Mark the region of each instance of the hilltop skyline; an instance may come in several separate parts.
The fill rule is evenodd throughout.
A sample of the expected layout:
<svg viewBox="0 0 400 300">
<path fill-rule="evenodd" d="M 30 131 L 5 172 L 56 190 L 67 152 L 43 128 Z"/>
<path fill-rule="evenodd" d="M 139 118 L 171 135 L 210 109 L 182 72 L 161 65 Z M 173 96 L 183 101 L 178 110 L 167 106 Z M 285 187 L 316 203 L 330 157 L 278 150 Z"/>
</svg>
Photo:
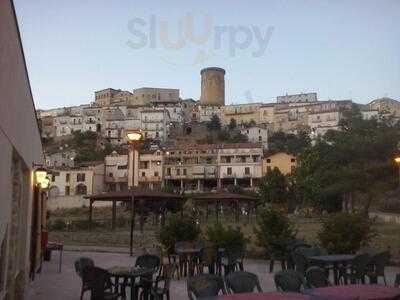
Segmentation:
<svg viewBox="0 0 400 300">
<path fill-rule="evenodd" d="M 182 98 L 200 99 L 200 69 L 210 66 L 219 66 L 226 70 L 226 104 L 253 102 L 273 102 L 279 95 L 309 92 L 317 92 L 320 100 L 333 99 L 351 99 L 355 102 L 364 103 L 383 96 L 400 99 L 400 19 L 395 15 L 400 9 L 400 1 L 356 1 L 314 2 L 304 1 L 292 2 L 270 1 L 266 3 L 259 1 L 250 6 L 244 2 L 237 2 L 233 5 L 229 1 L 190 3 L 184 1 L 140 3 L 132 1 L 98 1 L 57 3 L 46 1 L 31 2 L 16 0 L 15 4 L 36 108 L 43 109 L 84 104 L 93 101 L 94 91 L 110 87 L 130 91 L 144 86 L 174 88 L 180 89 Z M 168 22 L 171 32 L 170 42 L 176 41 L 178 21 L 188 21 L 192 15 L 194 22 L 194 34 L 185 36 L 185 46 L 175 44 L 176 50 L 166 49 L 166 35 L 160 37 L 161 27 L 160 22 Z M 209 35 L 202 41 L 201 34 L 207 27 Z M 237 44 L 236 48 L 231 45 L 233 36 Z M 221 28 L 226 30 L 225 35 L 219 36 Z M 241 43 L 247 38 L 251 39 L 245 45 Z M 148 40 L 140 45 L 143 36 Z M 181 8 L 171 11 L 172 6 Z"/>
</svg>

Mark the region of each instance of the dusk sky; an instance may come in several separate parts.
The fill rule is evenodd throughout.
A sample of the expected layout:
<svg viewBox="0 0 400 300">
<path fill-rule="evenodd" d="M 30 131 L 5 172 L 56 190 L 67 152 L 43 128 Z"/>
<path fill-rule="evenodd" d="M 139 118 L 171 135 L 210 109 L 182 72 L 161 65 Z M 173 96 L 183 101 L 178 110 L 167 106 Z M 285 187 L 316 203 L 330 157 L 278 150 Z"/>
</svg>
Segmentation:
<svg viewBox="0 0 400 300">
<path fill-rule="evenodd" d="M 91 0 L 47 1 L 14 0 L 20 28 L 33 94 L 37 108 L 51 108 L 89 103 L 94 100 L 94 91 L 110 87 L 131 91 L 142 86 L 180 88 L 181 97 L 198 99 L 200 95 L 200 70 L 205 67 L 216 66 L 226 69 L 226 103 L 273 102 L 278 95 L 306 92 L 317 92 L 320 100 L 335 99 L 352 99 L 356 102 L 366 103 L 376 98 L 387 96 L 400 100 L 400 0 L 365 1 L 264 1 L 215 0 L 211 1 L 153 1 Z M 189 26 L 191 18 L 195 25 Z"/>
</svg>

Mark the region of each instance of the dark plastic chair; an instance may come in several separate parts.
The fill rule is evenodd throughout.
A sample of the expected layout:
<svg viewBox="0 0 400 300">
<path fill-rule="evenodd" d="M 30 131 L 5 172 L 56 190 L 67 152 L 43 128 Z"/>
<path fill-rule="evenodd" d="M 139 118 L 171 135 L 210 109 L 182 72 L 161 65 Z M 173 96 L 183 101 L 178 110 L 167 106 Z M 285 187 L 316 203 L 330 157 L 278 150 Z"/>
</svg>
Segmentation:
<svg viewBox="0 0 400 300">
<path fill-rule="evenodd" d="M 160 300 L 164 299 L 164 294 L 166 298 L 165 299 L 170 300 L 170 283 L 174 274 L 176 270 L 176 265 L 174 264 L 167 264 L 169 265 L 164 265 L 162 270 L 162 274 L 158 276 L 155 280 L 150 283 L 151 287 L 149 292 L 150 296 L 150 299 L 155 299 Z M 140 295 L 140 299 L 144 299 L 145 294 L 143 291 Z"/>
<path fill-rule="evenodd" d="M 294 269 L 294 262 L 291 254 L 297 249 L 301 247 L 304 248 L 310 248 L 311 246 L 304 241 L 302 240 L 295 239 L 290 241 L 289 240 L 287 247 L 286 246 L 287 255 L 286 268 L 289 269 Z"/>
<path fill-rule="evenodd" d="M 232 272 L 236 270 L 244 271 L 244 267 L 243 262 L 245 254 L 245 247 L 242 245 L 232 245 L 225 248 L 225 252 L 221 262 L 223 267 L 224 267 L 224 272 L 225 276 Z"/>
<path fill-rule="evenodd" d="M 85 292 L 90 290 L 90 288 L 89 283 L 84 281 L 83 276 L 84 271 L 86 268 L 93 267 L 95 266 L 94 262 L 91 258 L 85 257 L 81 257 L 77 259 L 74 264 L 75 270 L 79 277 L 81 278 L 82 282 L 80 297 L 81 300 L 83 299 L 83 296 Z"/>
<path fill-rule="evenodd" d="M 294 265 L 294 269 L 301 274 L 303 274 L 304 275 L 309 266 L 309 263 L 307 257 L 302 253 L 297 250 L 292 253 L 292 257 Z"/>
<path fill-rule="evenodd" d="M 389 263 L 390 259 L 390 254 L 388 251 L 384 251 L 379 253 L 372 256 L 370 261 L 370 265 L 372 268 L 372 270 L 368 270 L 367 275 L 369 278 L 370 283 L 378 283 L 378 279 L 379 277 L 383 277 L 384 284 L 387 285 L 387 283 L 385 275 L 385 266 Z"/>
<path fill-rule="evenodd" d="M 371 258 L 369 254 L 365 253 L 361 254 L 359 254 L 355 256 L 349 268 L 342 268 L 340 271 L 340 279 L 344 279 L 344 283 L 348 282 L 349 278 L 352 284 L 359 283 L 365 284 L 365 278 L 367 274 L 368 270 L 368 265 L 370 261 Z"/>
<path fill-rule="evenodd" d="M 110 281 L 110 275 L 107 270 L 101 268 L 95 267 L 88 267 L 83 270 L 83 280 L 88 283 L 91 293 L 91 300 L 111 300 L 118 299 L 119 294 L 115 293 L 106 291 L 108 282 Z"/>
<path fill-rule="evenodd" d="M 145 276 L 140 277 L 138 283 L 134 284 L 135 299 L 139 298 L 138 297 L 139 291 L 141 289 L 144 294 L 145 298 L 149 293 L 151 288 L 151 284 L 153 277 L 154 272 L 155 273 L 159 270 L 160 264 L 160 259 L 158 256 L 150 254 L 145 254 L 138 257 L 137 258 L 135 263 L 135 267 L 138 267 L 148 269 L 152 269 L 154 270 L 153 274 L 152 274 Z"/>
<path fill-rule="evenodd" d="M 325 270 L 319 267 L 313 266 L 315 267 L 312 267 L 308 268 L 305 274 L 306 281 L 309 288 L 317 288 L 330 286 L 330 282 L 329 281 Z"/>
<path fill-rule="evenodd" d="M 257 275 L 249 272 L 237 271 L 238 272 L 233 272 L 226 276 L 225 280 L 227 292 L 236 293 L 252 293 L 256 288 L 258 292 L 262 292 L 258 277 Z"/>
<path fill-rule="evenodd" d="M 277 290 L 283 292 L 290 292 L 299 293 L 304 290 L 305 286 L 305 283 L 304 278 L 302 274 L 294 270 L 284 270 L 275 274 L 274 279 Z"/>
<path fill-rule="evenodd" d="M 201 274 L 193 277 L 189 277 L 187 280 L 187 288 L 188 296 L 189 300 L 200 299 L 204 297 L 210 297 L 217 296 L 221 292 L 225 294 L 224 282 L 220 276 L 213 274 Z"/>
</svg>

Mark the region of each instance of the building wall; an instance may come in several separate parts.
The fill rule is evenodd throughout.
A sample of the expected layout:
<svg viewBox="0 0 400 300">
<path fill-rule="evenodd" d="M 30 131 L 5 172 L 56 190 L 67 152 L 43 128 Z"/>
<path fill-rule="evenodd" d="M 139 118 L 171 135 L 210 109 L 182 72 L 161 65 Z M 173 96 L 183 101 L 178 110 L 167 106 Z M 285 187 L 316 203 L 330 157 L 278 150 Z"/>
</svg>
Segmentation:
<svg viewBox="0 0 400 300">
<path fill-rule="evenodd" d="M 241 133 L 247 136 L 248 137 L 248 141 L 254 143 L 262 143 L 264 147 L 264 148 L 268 148 L 268 129 L 266 128 L 261 127 L 257 126 L 252 126 L 254 127 L 245 128 L 241 129 Z"/>
<path fill-rule="evenodd" d="M 278 96 L 277 98 L 277 102 L 280 103 L 285 103 L 304 102 L 316 102 L 318 101 L 317 97 L 317 93 L 303 93 L 301 94 L 288 95 L 282 96 Z"/>
<path fill-rule="evenodd" d="M 263 174 L 265 174 L 268 170 L 272 170 L 276 167 L 277 168 L 284 174 L 288 174 L 292 173 L 292 172 L 296 166 L 297 162 L 296 161 L 296 157 L 290 154 L 289 154 L 281 152 L 264 157 L 263 162 Z"/>
<path fill-rule="evenodd" d="M 0 88 L 1 92 L 0 101 L 0 189 L 2 194 L 0 201 L 0 299 L 23 299 L 25 285 L 28 281 L 31 264 L 30 255 L 32 247 L 40 241 L 40 232 L 33 239 L 31 233 L 32 205 L 34 197 L 34 190 L 33 163 L 43 163 L 42 148 L 29 81 L 13 6 L 10 0 L 0 1 Z M 38 207 L 36 231 L 41 225 L 42 218 L 40 207 Z M 41 252 L 31 252 L 36 254 L 34 258 L 36 264 Z"/>
<path fill-rule="evenodd" d="M 231 119 L 235 119 L 238 125 L 243 124 L 247 124 L 254 121 L 256 124 L 260 124 L 260 114 L 259 109 L 262 105 L 259 103 L 254 103 L 252 104 L 243 104 L 224 106 L 222 109 L 221 118 L 221 122 L 223 125 L 227 125 L 230 123 Z"/>
<path fill-rule="evenodd" d="M 55 174 L 52 174 L 51 179 L 49 193 L 50 198 L 60 196 L 64 196 L 75 195 L 79 193 L 78 188 L 79 185 L 84 185 L 86 188 L 86 194 L 93 194 L 93 187 L 94 173 L 93 169 L 70 169 L 68 170 L 55 170 L 51 171 Z M 84 174 L 84 181 L 83 178 L 80 174 Z"/>
</svg>

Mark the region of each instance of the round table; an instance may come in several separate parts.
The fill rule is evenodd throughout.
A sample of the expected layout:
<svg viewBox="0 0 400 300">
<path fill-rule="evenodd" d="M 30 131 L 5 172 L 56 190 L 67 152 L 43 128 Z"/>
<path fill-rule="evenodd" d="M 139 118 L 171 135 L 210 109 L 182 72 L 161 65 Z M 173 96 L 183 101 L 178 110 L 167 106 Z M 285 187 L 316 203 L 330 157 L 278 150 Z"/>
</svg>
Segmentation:
<svg viewBox="0 0 400 300">
<path fill-rule="evenodd" d="M 221 300 L 309 300 L 309 296 L 301 294 L 295 293 L 268 292 L 270 293 L 250 293 L 234 294 L 222 295 L 214 298 L 214 299 Z M 213 299 L 210 297 L 206 299 Z"/>
<path fill-rule="evenodd" d="M 133 267 L 116 266 L 112 267 L 107 270 L 109 273 L 111 277 L 115 279 L 115 285 L 117 294 L 118 292 L 119 281 L 122 277 L 123 280 L 122 289 L 125 293 L 126 284 L 130 281 L 130 288 L 131 300 L 136 300 L 135 297 L 134 287 L 135 283 L 135 279 L 138 277 L 146 276 L 150 276 L 154 273 L 154 269 L 143 268 Z"/>
<path fill-rule="evenodd" d="M 348 298 L 363 300 L 384 300 L 399 299 L 400 295 L 400 288 L 391 287 L 380 285 L 372 284 L 374 285 L 365 284 L 363 285 L 357 284 L 353 285 L 347 285 L 333 286 L 321 288 L 312 289 L 309 293 L 310 295 L 321 296 L 329 296 L 341 298 Z"/>
</svg>

